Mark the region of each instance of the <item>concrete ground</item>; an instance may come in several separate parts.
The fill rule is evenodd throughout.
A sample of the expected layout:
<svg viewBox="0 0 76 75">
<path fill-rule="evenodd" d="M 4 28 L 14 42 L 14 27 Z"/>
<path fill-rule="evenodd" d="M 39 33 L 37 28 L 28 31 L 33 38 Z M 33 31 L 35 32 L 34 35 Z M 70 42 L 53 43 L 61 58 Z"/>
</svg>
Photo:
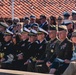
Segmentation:
<svg viewBox="0 0 76 75">
<path fill-rule="evenodd" d="M 20 71 L 12 70 L 0 69 L 0 75 L 54 75 L 52 74 L 44 74 L 40 73 L 28 72 Z"/>
</svg>

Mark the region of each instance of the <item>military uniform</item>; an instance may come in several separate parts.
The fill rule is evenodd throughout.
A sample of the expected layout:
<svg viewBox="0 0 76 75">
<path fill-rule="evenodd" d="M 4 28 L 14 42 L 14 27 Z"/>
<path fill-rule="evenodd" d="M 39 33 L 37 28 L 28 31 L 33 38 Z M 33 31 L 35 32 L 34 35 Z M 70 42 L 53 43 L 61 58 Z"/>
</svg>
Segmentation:
<svg viewBox="0 0 76 75">
<path fill-rule="evenodd" d="M 4 42 L 4 37 L 3 39 L 4 33 L 5 31 L 4 32 L 0 31 L 0 59 L 2 57 L 1 48 L 1 47 Z M 2 22 L 0 22 L 0 26 L 5 28 L 5 29 L 9 26 L 8 25 Z"/>
<path fill-rule="evenodd" d="M 48 41 L 45 40 L 45 36 L 42 40 L 43 41 L 37 40 L 36 42 L 37 44 L 36 49 L 36 53 L 31 64 L 29 64 L 29 68 L 28 66 L 29 71 L 35 71 L 35 66 L 36 60 L 39 60 L 44 53 L 46 48 L 46 42 Z M 44 36 L 46 32 L 47 33 L 44 29 L 40 28 L 38 28 L 37 36 L 40 35 L 42 35 L 43 32 Z"/>
<path fill-rule="evenodd" d="M 25 24 L 24 23 L 23 28 L 25 27 L 29 29 L 30 27 L 30 25 L 29 24 Z"/>
<path fill-rule="evenodd" d="M 74 32 L 72 34 L 72 40 L 74 40 L 73 42 L 74 44 L 73 56 L 71 60 L 72 60 L 72 62 L 68 62 L 70 63 L 66 70 L 64 71 L 63 75 L 76 75 L 76 47 L 75 40 L 73 39 L 76 39 L 76 30 L 74 30 Z M 73 38 L 73 37 L 74 37 L 75 38 Z"/>
<path fill-rule="evenodd" d="M 51 70 L 53 68 L 57 69 L 56 70 L 55 74 L 62 74 L 66 68 L 67 68 L 69 64 L 64 62 L 65 59 L 70 60 L 72 57 L 73 49 L 73 45 L 71 41 L 66 38 L 64 41 L 60 42 L 60 44 L 58 44 L 57 49 L 55 52 L 56 54 L 56 58 L 51 66 Z M 59 31 L 67 30 L 66 27 L 67 26 L 60 26 L 59 29 Z"/>
<path fill-rule="evenodd" d="M 67 37 L 70 39 L 72 35 L 73 29 L 73 22 L 70 20 L 68 20 L 64 22 L 64 25 L 68 26 L 67 27 L 71 25 L 72 25 L 72 28 L 68 29 L 68 33 Z"/>
<path fill-rule="evenodd" d="M 60 41 L 56 38 L 54 40 L 50 40 L 47 45 L 46 48 L 45 57 L 44 61 L 48 61 L 53 62 L 56 57 L 54 53 L 55 53 L 57 45 L 58 45 Z"/>
<path fill-rule="evenodd" d="M 34 42 L 30 42 L 28 45 L 28 49 L 27 47 L 28 53 L 28 59 L 31 57 L 35 57 L 36 53 L 37 45 L 37 43 L 35 39 Z M 37 31 L 33 29 L 31 29 L 29 34 L 27 35 L 36 37 L 37 33 Z"/>
<path fill-rule="evenodd" d="M 41 63 L 36 63 L 36 71 L 39 72 L 43 72 L 44 74 L 44 72 L 48 73 L 49 71 L 48 67 L 46 65 L 47 60 L 48 61 L 52 62 L 55 58 L 57 56 L 54 55 L 56 48 L 55 50 L 57 43 L 58 45 L 58 41 L 59 42 L 57 38 L 56 39 L 56 36 L 54 40 L 49 40 L 51 41 L 47 42 L 46 46 L 45 51 L 42 55 L 41 58 L 38 59 L 45 61 Z M 50 26 L 50 30 L 56 30 L 56 26 Z"/>
<path fill-rule="evenodd" d="M 43 53 L 40 59 L 45 61 L 42 63 L 37 63 L 37 65 L 35 66 L 37 66 L 36 70 L 37 72 L 48 73 L 49 72 L 49 68 L 46 66 L 46 62 L 50 61 L 52 63 L 56 57 L 55 53 L 57 45 L 58 43 L 59 45 L 59 41 L 56 37 L 54 40 L 50 40 L 47 44 L 45 49 L 46 49 L 44 53 L 44 55 Z M 41 65 L 43 66 L 41 68 L 37 68 Z M 39 71 L 39 69 L 40 69 L 40 70 Z"/>
<path fill-rule="evenodd" d="M 3 36 L 4 36 L 2 32 L 0 32 L 0 41 L 1 43 L 5 41 L 4 40 Z"/>
<path fill-rule="evenodd" d="M 75 49 L 73 53 L 73 56 L 71 60 L 73 61 L 71 62 L 70 62 L 69 66 L 67 68 L 64 72 L 63 75 L 76 75 L 76 46 Z M 75 34 L 75 36 L 76 36 L 76 35 Z"/>
<path fill-rule="evenodd" d="M 14 52 L 15 55 L 14 62 L 11 64 L 15 66 L 11 66 L 13 67 L 13 69 L 21 70 L 21 66 L 22 66 L 25 60 L 27 60 L 27 47 L 29 43 L 28 41 L 28 37 L 27 39 L 23 39 L 21 40 L 17 43 L 15 44 L 17 45 L 14 45 L 15 54 Z M 23 29 L 25 30 L 22 30 L 21 34 L 25 34 L 30 32 L 31 31 L 26 28 Z M 21 59 L 20 60 L 20 58 L 21 58 Z"/>
<path fill-rule="evenodd" d="M 30 24 L 29 22 L 30 28 L 35 22 L 36 24 L 36 16 L 35 15 L 31 15 L 30 18 Z"/>
<path fill-rule="evenodd" d="M 31 28 L 35 30 L 37 30 L 39 26 L 38 23 L 33 23 L 32 25 L 31 23 Z"/>
<path fill-rule="evenodd" d="M 40 43 L 40 41 L 37 41 L 37 51 L 36 56 L 36 60 L 41 59 L 41 58 L 45 51 L 47 42 L 48 41 L 44 40 Z"/>
<path fill-rule="evenodd" d="M 66 59 L 70 60 L 72 56 L 73 49 L 73 45 L 71 41 L 66 38 L 61 44 L 60 42 L 60 46 L 59 44 L 58 49 L 56 53 L 57 57 L 64 60 Z M 68 56 L 68 54 L 69 54 L 69 55 Z"/>
<path fill-rule="evenodd" d="M 27 56 L 28 59 L 32 57 L 35 57 L 37 47 L 37 43 L 35 39 L 34 42 L 29 42 L 28 46 L 27 47 L 28 54 L 27 52 L 28 55 Z M 37 33 L 37 31 L 33 29 L 31 29 L 28 35 L 30 36 L 28 37 L 32 36 L 36 37 Z"/>
<path fill-rule="evenodd" d="M 23 25 L 23 29 L 25 27 L 29 29 L 30 28 L 29 21 L 29 17 L 25 17 L 23 21 L 26 22 L 24 21 L 28 21 L 28 23 Z"/>
<path fill-rule="evenodd" d="M 12 65 L 13 65 L 12 68 L 17 70 L 21 70 L 21 66 L 22 66 L 25 60 L 27 60 L 27 47 L 29 43 L 27 38 L 26 40 L 23 40 L 19 42 L 19 43 L 15 45 L 14 50 L 15 50 L 14 53 L 15 57 L 13 62 Z M 19 55 L 22 55 L 22 59 L 18 59 Z"/>
<path fill-rule="evenodd" d="M 4 61 L 0 62 L 2 63 L 2 68 L 8 68 L 9 69 L 10 68 L 11 70 L 11 64 L 14 58 L 14 55 L 13 44 L 11 40 L 7 41 L 6 41 L 2 44 L 1 49 L 1 51 L 2 55 L 3 53 L 2 58 L 4 58 Z M 11 36 L 12 38 L 12 34 L 8 32 L 6 32 L 5 31 L 4 36 Z"/>
<path fill-rule="evenodd" d="M 14 52 L 13 48 L 13 44 L 10 40 L 9 42 L 4 42 L 1 47 L 1 52 L 4 53 L 3 59 L 4 57 L 7 61 L 7 58 L 8 60 L 7 55 L 15 53 Z"/>
<path fill-rule="evenodd" d="M 74 29 L 70 29 L 69 28 L 67 37 L 70 39 L 71 39 L 72 34 L 73 30 Z"/>
<path fill-rule="evenodd" d="M 4 42 L 3 34 L 4 33 L 0 32 L 0 57 L 1 59 L 2 55 L 1 47 Z"/>
<path fill-rule="evenodd" d="M 9 42 L 5 42 L 1 47 L 2 57 L 5 59 L 2 63 L 1 68 L 11 69 L 12 67 L 12 65 L 11 64 L 14 58 L 14 55 L 13 44 L 10 40 Z"/>
</svg>

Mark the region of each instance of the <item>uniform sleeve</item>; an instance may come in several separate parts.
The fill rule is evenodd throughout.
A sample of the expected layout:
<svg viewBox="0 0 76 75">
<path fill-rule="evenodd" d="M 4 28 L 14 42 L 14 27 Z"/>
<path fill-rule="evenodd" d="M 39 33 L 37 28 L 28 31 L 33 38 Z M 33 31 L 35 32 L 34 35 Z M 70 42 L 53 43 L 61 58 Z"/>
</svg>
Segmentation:
<svg viewBox="0 0 76 75">
<path fill-rule="evenodd" d="M 49 41 L 46 46 L 46 50 L 45 51 L 43 60 L 46 62 L 49 61 L 51 56 L 50 50 L 49 46 L 50 48 L 50 41 Z"/>
<path fill-rule="evenodd" d="M 64 57 L 65 59 L 69 59 L 69 61 L 72 57 L 73 49 L 73 43 L 69 42 L 71 43 L 68 43 L 68 44 L 65 51 Z"/>
<path fill-rule="evenodd" d="M 40 59 L 43 60 L 47 60 L 46 55 L 48 46 L 48 42 L 47 41 L 45 48 L 45 50 L 43 54 Z"/>
<path fill-rule="evenodd" d="M 49 61 L 52 62 L 53 62 L 57 55 L 56 54 L 57 49 L 60 42 L 61 41 L 57 41 L 55 45 L 55 50 L 54 48 L 55 51 L 51 57 L 50 57 Z"/>
</svg>

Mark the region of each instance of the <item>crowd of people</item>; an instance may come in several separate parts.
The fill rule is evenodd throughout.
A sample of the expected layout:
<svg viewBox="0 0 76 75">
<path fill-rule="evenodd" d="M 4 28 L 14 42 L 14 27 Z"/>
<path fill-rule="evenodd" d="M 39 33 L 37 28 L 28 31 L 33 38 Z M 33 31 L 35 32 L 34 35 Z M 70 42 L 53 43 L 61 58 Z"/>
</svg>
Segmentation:
<svg viewBox="0 0 76 75">
<path fill-rule="evenodd" d="M 56 18 L 53 16 L 52 15 L 49 19 L 49 21 L 47 21 L 47 19 L 45 15 L 40 15 L 40 20 L 39 18 L 40 23 L 37 23 L 36 20 L 36 16 L 32 15 L 31 14 L 30 18 L 28 17 L 24 17 L 23 22 L 24 23 L 20 23 L 20 19 L 18 18 L 14 18 L 12 22 L 12 25 L 7 25 L 6 23 L 0 22 L 0 65 L 2 69 L 18 70 L 23 71 L 35 72 L 42 73 L 49 73 L 51 74 L 62 75 L 60 74 L 67 75 L 67 74 L 63 74 L 64 72 L 69 65 L 72 60 L 73 62 L 76 58 L 75 51 L 76 53 L 76 35 L 75 24 L 70 18 L 69 20 L 70 14 L 68 12 L 64 12 L 63 17 L 64 17 L 63 19 L 60 15 L 56 21 Z M 73 17 L 76 16 L 76 11 L 73 11 L 72 14 Z"/>
</svg>

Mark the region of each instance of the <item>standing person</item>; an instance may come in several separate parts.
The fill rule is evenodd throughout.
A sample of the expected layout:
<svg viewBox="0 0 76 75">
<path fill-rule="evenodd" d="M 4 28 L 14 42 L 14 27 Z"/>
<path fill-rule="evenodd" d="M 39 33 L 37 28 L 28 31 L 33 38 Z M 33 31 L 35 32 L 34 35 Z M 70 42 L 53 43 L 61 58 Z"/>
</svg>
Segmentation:
<svg viewBox="0 0 76 75">
<path fill-rule="evenodd" d="M 58 33 L 59 37 L 60 41 L 61 41 L 57 48 L 56 53 L 56 57 L 50 68 L 50 72 L 48 73 L 53 74 L 58 74 L 59 75 L 63 73 L 68 66 L 69 64 L 68 65 L 68 60 L 71 60 L 72 56 L 73 49 L 73 45 L 71 41 L 69 39 L 68 41 L 67 34 L 67 27 L 63 25 L 61 27 L 60 25 L 58 29 L 59 31 L 59 35 Z"/>
<path fill-rule="evenodd" d="M 42 23 L 38 26 L 40 27 L 47 31 L 48 29 L 48 24 L 46 18 L 46 16 L 44 15 L 40 15 L 40 21 Z"/>
<path fill-rule="evenodd" d="M 46 51 L 42 54 L 41 58 L 37 59 L 37 60 L 36 64 L 37 62 L 36 67 L 36 71 L 39 72 L 48 73 L 49 71 L 49 67 L 52 63 L 56 56 L 54 56 L 54 53 L 56 49 L 57 44 L 58 46 L 59 40 L 57 38 L 57 31 L 56 26 L 52 25 L 53 26 L 50 25 L 49 29 L 48 33 L 49 31 L 49 36 L 51 40 L 48 42 L 47 43 L 45 50 Z"/>
<path fill-rule="evenodd" d="M 70 63 L 66 70 L 64 71 L 63 75 L 76 75 L 76 30 L 74 30 L 73 34 L 72 32 L 72 37 L 71 38 L 74 45 L 73 56 L 71 60 L 73 61 L 68 61 L 68 63 Z"/>
</svg>

